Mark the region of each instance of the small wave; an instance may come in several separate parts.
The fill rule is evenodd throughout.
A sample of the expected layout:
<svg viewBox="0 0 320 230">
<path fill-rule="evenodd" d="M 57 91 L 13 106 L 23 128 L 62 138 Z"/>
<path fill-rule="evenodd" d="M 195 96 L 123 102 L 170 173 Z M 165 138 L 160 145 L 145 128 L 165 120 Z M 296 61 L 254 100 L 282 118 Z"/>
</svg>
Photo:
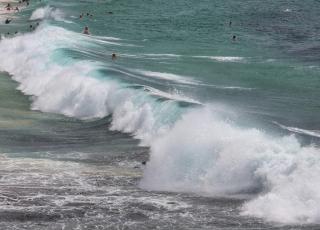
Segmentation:
<svg viewBox="0 0 320 230">
<path fill-rule="evenodd" d="M 218 89 L 229 90 L 238 90 L 242 91 L 242 90 L 246 91 L 250 91 L 256 89 L 254 88 L 245 87 L 235 86 L 223 86 L 208 84 L 198 84 L 202 86 L 210 87 Z"/>
<path fill-rule="evenodd" d="M 96 36 L 94 37 L 101 40 L 112 41 L 110 40 L 117 41 L 121 41 L 122 39 L 121 38 L 106 36 Z"/>
<path fill-rule="evenodd" d="M 92 35 L 88 36 L 89 35 L 82 35 L 84 39 L 93 41 L 94 42 L 98 44 L 110 45 L 119 46 L 134 46 L 136 45 L 125 43 L 121 43 L 117 41 L 121 41 L 121 39 L 112 37 L 104 37 Z"/>
</svg>

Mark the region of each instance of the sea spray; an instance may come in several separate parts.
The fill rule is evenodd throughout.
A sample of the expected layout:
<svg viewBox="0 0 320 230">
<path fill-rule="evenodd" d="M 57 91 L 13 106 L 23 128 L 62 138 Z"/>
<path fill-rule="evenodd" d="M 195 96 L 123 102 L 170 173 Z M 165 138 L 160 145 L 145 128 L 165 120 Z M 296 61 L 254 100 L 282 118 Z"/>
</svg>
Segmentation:
<svg viewBox="0 0 320 230">
<path fill-rule="evenodd" d="M 38 20 L 49 19 L 53 19 L 57 21 L 62 21 L 64 17 L 64 15 L 62 11 L 53 7 L 47 6 L 36 9 L 34 12 L 33 12 L 30 18 L 30 20 Z"/>
<path fill-rule="evenodd" d="M 320 165 L 320 150 L 312 146 L 302 147 L 294 136 L 287 136 L 280 138 L 274 138 L 256 129 L 245 129 L 238 127 L 233 123 L 216 114 L 213 110 L 208 107 L 193 111 L 184 115 L 165 136 L 159 138 L 151 144 L 150 160 L 147 165 L 143 178 L 140 184 L 142 188 L 149 190 L 188 192 L 214 196 L 229 196 L 248 195 L 252 198 L 242 207 L 242 214 L 260 217 L 272 221 L 287 223 L 318 223 L 320 210 L 318 204 L 320 200 Z"/>
</svg>

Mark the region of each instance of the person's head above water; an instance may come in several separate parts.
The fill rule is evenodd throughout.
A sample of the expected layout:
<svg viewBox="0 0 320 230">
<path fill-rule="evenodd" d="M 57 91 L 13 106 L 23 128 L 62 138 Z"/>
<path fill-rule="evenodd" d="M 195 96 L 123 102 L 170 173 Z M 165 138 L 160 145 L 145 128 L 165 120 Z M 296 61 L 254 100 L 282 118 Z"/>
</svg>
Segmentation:
<svg viewBox="0 0 320 230">
<path fill-rule="evenodd" d="M 85 26 L 83 32 L 83 34 L 85 34 L 89 35 L 90 33 L 89 34 L 89 30 L 88 26 Z"/>
</svg>

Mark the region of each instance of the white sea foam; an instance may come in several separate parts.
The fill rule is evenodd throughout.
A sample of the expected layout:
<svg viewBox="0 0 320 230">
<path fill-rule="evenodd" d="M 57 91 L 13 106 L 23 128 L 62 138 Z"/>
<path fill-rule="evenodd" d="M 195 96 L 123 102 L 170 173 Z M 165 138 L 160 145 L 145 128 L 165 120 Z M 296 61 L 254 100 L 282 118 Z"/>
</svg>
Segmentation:
<svg viewBox="0 0 320 230">
<path fill-rule="evenodd" d="M 141 184 L 142 188 L 152 190 L 190 192 L 216 196 L 221 196 L 245 194 L 258 194 L 257 198 L 253 196 L 242 208 L 242 214 L 255 216 L 284 223 L 320 223 L 320 209 L 317 205 L 320 201 L 320 160 L 319 149 L 312 147 L 302 147 L 292 135 L 278 139 L 271 137 L 256 129 L 243 129 L 215 115 L 209 108 L 191 112 L 183 116 L 166 135 L 159 138 L 152 143 L 151 148 L 150 162 L 148 162 Z"/>
<path fill-rule="evenodd" d="M 247 129 L 239 128 L 233 123 L 218 116 L 216 111 L 209 107 L 191 110 L 181 117 L 180 110 L 172 100 L 160 102 L 149 96 L 148 92 L 124 87 L 119 83 L 94 77 L 95 70 L 100 69 L 100 63 L 85 61 L 78 62 L 59 56 L 59 48 L 79 48 L 88 42 L 84 37 L 61 28 L 50 26 L 41 26 L 33 33 L 19 36 L 9 39 L 3 39 L 0 43 L 0 53 L 7 58 L 0 60 L 0 68 L 12 74 L 14 79 L 20 83 L 19 89 L 28 95 L 32 95 L 32 108 L 47 112 L 59 113 L 84 119 L 89 118 L 97 118 L 112 115 L 111 129 L 129 133 L 151 147 L 150 160 L 147 164 L 141 184 L 142 188 L 154 190 L 193 192 L 215 196 L 250 194 L 256 194 L 242 207 L 242 213 L 284 223 L 320 223 L 320 153 L 317 147 L 302 147 L 293 136 L 274 138 L 256 129 Z M 152 72 L 148 75 L 160 76 Z"/>
</svg>

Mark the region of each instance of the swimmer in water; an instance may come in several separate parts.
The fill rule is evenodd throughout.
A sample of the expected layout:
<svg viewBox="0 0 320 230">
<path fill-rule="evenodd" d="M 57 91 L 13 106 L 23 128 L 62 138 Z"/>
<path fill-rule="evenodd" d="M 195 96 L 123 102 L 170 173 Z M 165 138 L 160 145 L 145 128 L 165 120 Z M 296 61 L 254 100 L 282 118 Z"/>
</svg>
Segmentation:
<svg viewBox="0 0 320 230">
<path fill-rule="evenodd" d="M 11 20 L 7 18 L 5 21 L 5 24 L 9 24 L 11 21 Z"/>
<path fill-rule="evenodd" d="M 83 34 L 90 35 L 89 29 L 88 26 L 85 26 L 84 31 L 83 29 Z"/>
<path fill-rule="evenodd" d="M 112 60 L 116 60 L 117 57 L 115 53 L 113 53 L 112 56 Z"/>
</svg>

